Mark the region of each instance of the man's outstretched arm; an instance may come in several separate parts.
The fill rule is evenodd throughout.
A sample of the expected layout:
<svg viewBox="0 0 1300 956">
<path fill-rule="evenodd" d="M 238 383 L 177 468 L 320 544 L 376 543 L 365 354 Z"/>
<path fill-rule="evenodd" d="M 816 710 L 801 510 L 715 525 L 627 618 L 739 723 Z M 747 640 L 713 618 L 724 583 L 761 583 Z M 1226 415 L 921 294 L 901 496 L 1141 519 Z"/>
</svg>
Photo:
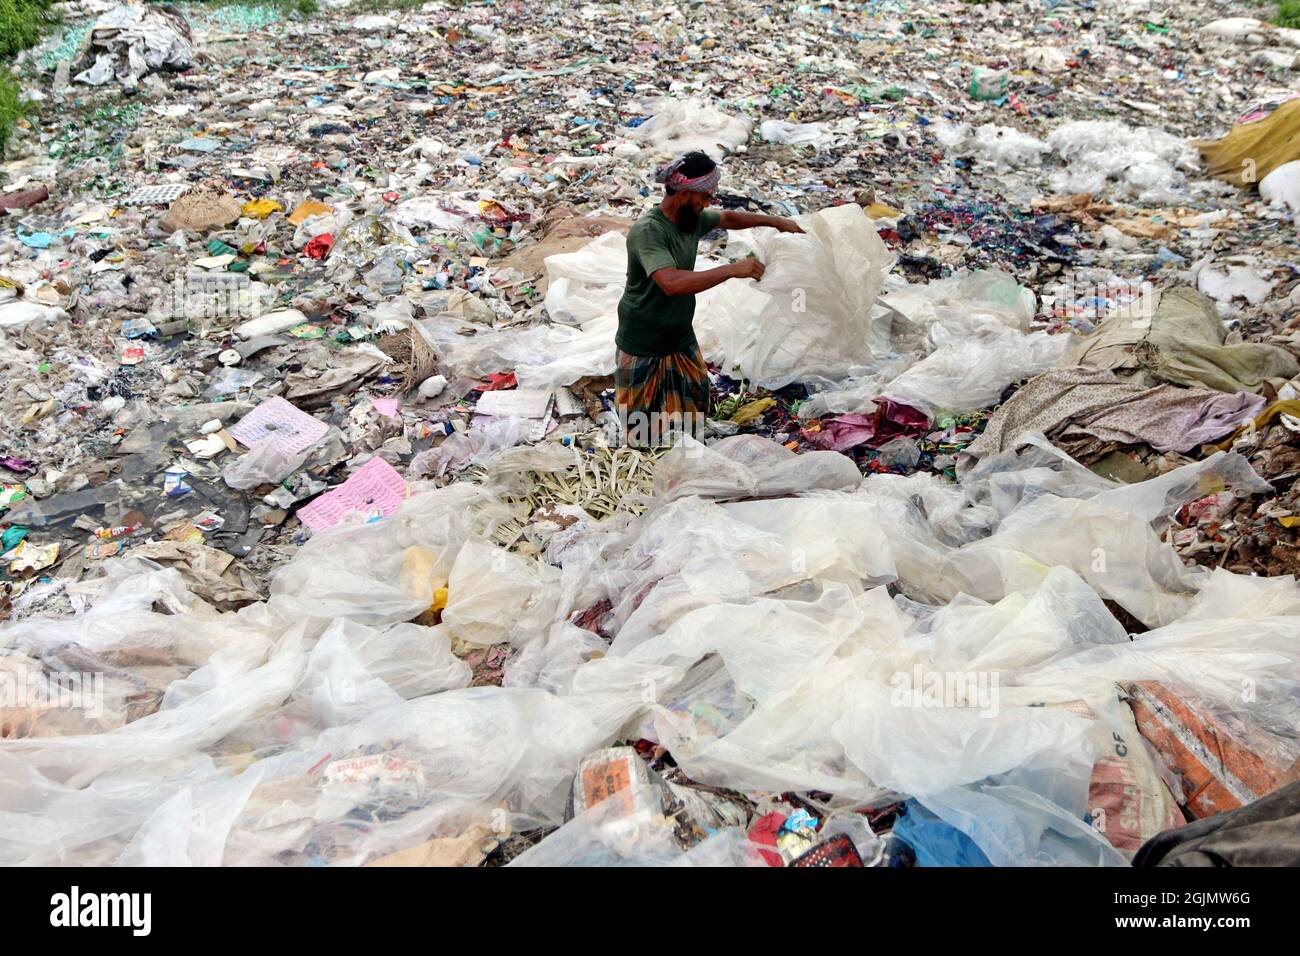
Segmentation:
<svg viewBox="0 0 1300 956">
<path fill-rule="evenodd" d="M 746 278 L 761 279 L 764 271 L 763 264 L 754 258 L 746 258 L 726 265 L 703 271 L 685 270 L 673 268 L 661 268 L 652 273 L 651 277 L 663 292 L 668 296 L 691 295 L 708 290 L 731 278 Z"/>
<path fill-rule="evenodd" d="M 722 210 L 719 214 L 719 226 L 724 229 L 733 230 L 761 227 L 772 227 L 782 232 L 795 233 L 804 232 L 792 219 L 762 214 L 757 214 L 735 210 Z"/>
</svg>

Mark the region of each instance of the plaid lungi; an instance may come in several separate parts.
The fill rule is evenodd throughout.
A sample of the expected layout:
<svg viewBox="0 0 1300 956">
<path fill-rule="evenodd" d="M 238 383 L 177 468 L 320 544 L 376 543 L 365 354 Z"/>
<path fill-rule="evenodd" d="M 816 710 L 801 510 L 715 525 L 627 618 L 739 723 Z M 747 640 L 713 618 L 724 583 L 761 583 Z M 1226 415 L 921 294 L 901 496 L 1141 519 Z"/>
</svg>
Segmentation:
<svg viewBox="0 0 1300 956">
<path fill-rule="evenodd" d="M 634 447 L 655 447 L 671 444 L 671 433 L 685 431 L 701 441 L 709 402 L 709 383 L 707 367 L 697 346 L 689 352 L 679 352 L 661 356 L 635 356 L 616 349 L 615 389 L 617 410 L 627 436 L 627 443 Z"/>
</svg>

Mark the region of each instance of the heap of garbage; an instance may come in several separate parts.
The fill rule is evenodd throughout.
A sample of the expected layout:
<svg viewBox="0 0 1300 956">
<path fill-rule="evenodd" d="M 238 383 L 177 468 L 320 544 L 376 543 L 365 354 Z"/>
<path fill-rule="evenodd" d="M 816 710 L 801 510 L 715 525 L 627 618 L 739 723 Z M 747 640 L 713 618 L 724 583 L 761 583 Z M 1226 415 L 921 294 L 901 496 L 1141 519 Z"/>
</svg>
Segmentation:
<svg viewBox="0 0 1300 956">
<path fill-rule="evenodd" d="M 10 143 L 0 168 L 0 615 L 1 863 L 20 865 L 1129 865 L 1146 841 L 1188 822 L 1256 806 L 1299 780 L 1300 294 L 1294 217 L 1300 209 L 1296 34 L 1206 3 L 774 6 L 460 5 L 364 14 L 328 0 L 315 17 L 258 7 L 82 2 L 18 66 L 38 111 Z M 723 161 L 720 206 L 796 217 L 803 235 L 759 229 L 706 236 L 698 268 L 756 255 L 763 279 L 728 282 L 697 297 L 696 328 L 712 386 L 706 437 L 647 452 L 627 447 L 613 400 L 614 335 L 630 224 L 659 198 L 654 165 L 691 148 Z"/>
</svg>

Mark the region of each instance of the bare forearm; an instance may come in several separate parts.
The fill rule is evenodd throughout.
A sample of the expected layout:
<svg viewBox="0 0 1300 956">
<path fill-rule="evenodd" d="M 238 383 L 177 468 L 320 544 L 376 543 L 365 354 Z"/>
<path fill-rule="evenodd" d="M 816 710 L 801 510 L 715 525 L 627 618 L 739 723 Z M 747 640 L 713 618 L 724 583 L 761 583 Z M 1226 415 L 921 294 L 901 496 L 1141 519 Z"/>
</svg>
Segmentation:
<svg viewBox="0 0 1300 956">
<path fill-rule="evenodd" d="M 783 217 L 752 213 L 736 210 L 724 210 L 720 212 L 719 224 L 722 228 L 732 230 L 762 227 L 769 227 L 781 229 L 789 220 Z"/>
<path fill-rule="evenodd" d="M 708 290 L 737 275 L 734 263 L 726 265 L 703 271 L 668 269 L 656 271 L 652 278 L 666 294 L 671 296 L 692 295 Z"/>
</svg>

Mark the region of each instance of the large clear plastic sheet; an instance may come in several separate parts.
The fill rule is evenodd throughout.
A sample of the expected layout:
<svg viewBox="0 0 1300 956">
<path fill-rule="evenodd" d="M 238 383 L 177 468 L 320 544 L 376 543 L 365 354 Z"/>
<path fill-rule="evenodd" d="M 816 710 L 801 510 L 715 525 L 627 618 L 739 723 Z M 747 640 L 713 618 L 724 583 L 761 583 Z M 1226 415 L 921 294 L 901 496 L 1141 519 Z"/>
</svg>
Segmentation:
<svg viewBox="0 0 1300 956">
<path fill-rule="evenodd" d="M 873 361 L 873 308 L 893 259 L 860 206 L 849 204 L 826 209 L 798 220 L 805 234 L 789 234 L 766 228 L 751 230 L 747 238 L 767 270 L 757 284 L 730 282 L 718 287 L 718 295 L 697 305 L 697 324 L 718 342 L 724 370 L 773 389 L 814 375 L 836 379 L 852 374 Z"/>
<path fill-rule="evenodd" d="M 187 592 L 179 574 L 140 560 L 109 562 L 110 577 L 77 585 L 74 616 L 19 620 L 2 631 L 6 670 L 98 668 L 106 675 L 105 719 L 61 715 L 42 732 L 6 713 L 0 749 L 0 861 L 13 864 L 362 864 L 416 849 L 431 855 L 488 845 L 524 828 L 562 824 L 575 769 L 587 753 L 638 737 L 663 745 L 686 776 L 702 785 L 746 792 L 820 791 L 859 808 L 910 797 L 998 864 L 1124 864 L 1141 837 L 1169 824 L 1177 810 L 1176 780 L 1137 737 L 1124 692 L 1151 682 L 1172 690 L 1280 767 L 1295 763 L 1298 668 L 1293 648 L 1300 603 L 1295 581 L 1188 570 L 1156 533 L 1180 505 L 1212 490 L 1258 491 L 1260 480 L 1237 454 L 1218 455 L 1135 486 L 1101 480 L 1035 435 L 978 463 L 958 486 L 928 475 L 859 477 L 807 454 L 790 470 L 783 448 L 749 436 L 694 449 L 685 444 L 666 457 L 665 484 L 642 516 L 623 515 L 577 530 L 548 561 L 504 551 L 489 539 L 509 511 L 488 488 L 464 483 L 416 492 L 394 516 L 316 534 L 274 578 L 268 600 L 223 614 Z M 643 822 L 582 815 L 520 857 L 526 863 L 748 864 L 754 851 L 739 828 L 686 849 Z M 464 648 L 510 647 L 503 686 L 474 687 Z M 521 449 L 501 464 L 495 482 L 513 487 L 520 470 L 553 463 Z M 1110 599 L 1154 629 L 1129 636 L 1106 603 Z M 439 626 L 416 624 L 445 586 L 449 597 Z M 575 621 L 603 600 L 605 638 Z"/>
<path fill-rule="evenodd" d="M 918 408 L 930 416 L 973 411 L 996 403 L 1008 385 L 1056 365 L 1069 345 L 1070 335 L 1028 331 L 1035 312 L 1035 296 L 1010 276 L 997 270 L 958 273 L 950 278 L 911 285 L 892 275 L 886 279 L 869 331 L 872 355 L 853 356 L 857 365 L 837 376 L 806 373 L 799 378 L 824 386 L 799 410 L 800 417 L 807 419 L 830 413 L 869 413 L 875 398 L 884 397 Z"/>
</svg>

